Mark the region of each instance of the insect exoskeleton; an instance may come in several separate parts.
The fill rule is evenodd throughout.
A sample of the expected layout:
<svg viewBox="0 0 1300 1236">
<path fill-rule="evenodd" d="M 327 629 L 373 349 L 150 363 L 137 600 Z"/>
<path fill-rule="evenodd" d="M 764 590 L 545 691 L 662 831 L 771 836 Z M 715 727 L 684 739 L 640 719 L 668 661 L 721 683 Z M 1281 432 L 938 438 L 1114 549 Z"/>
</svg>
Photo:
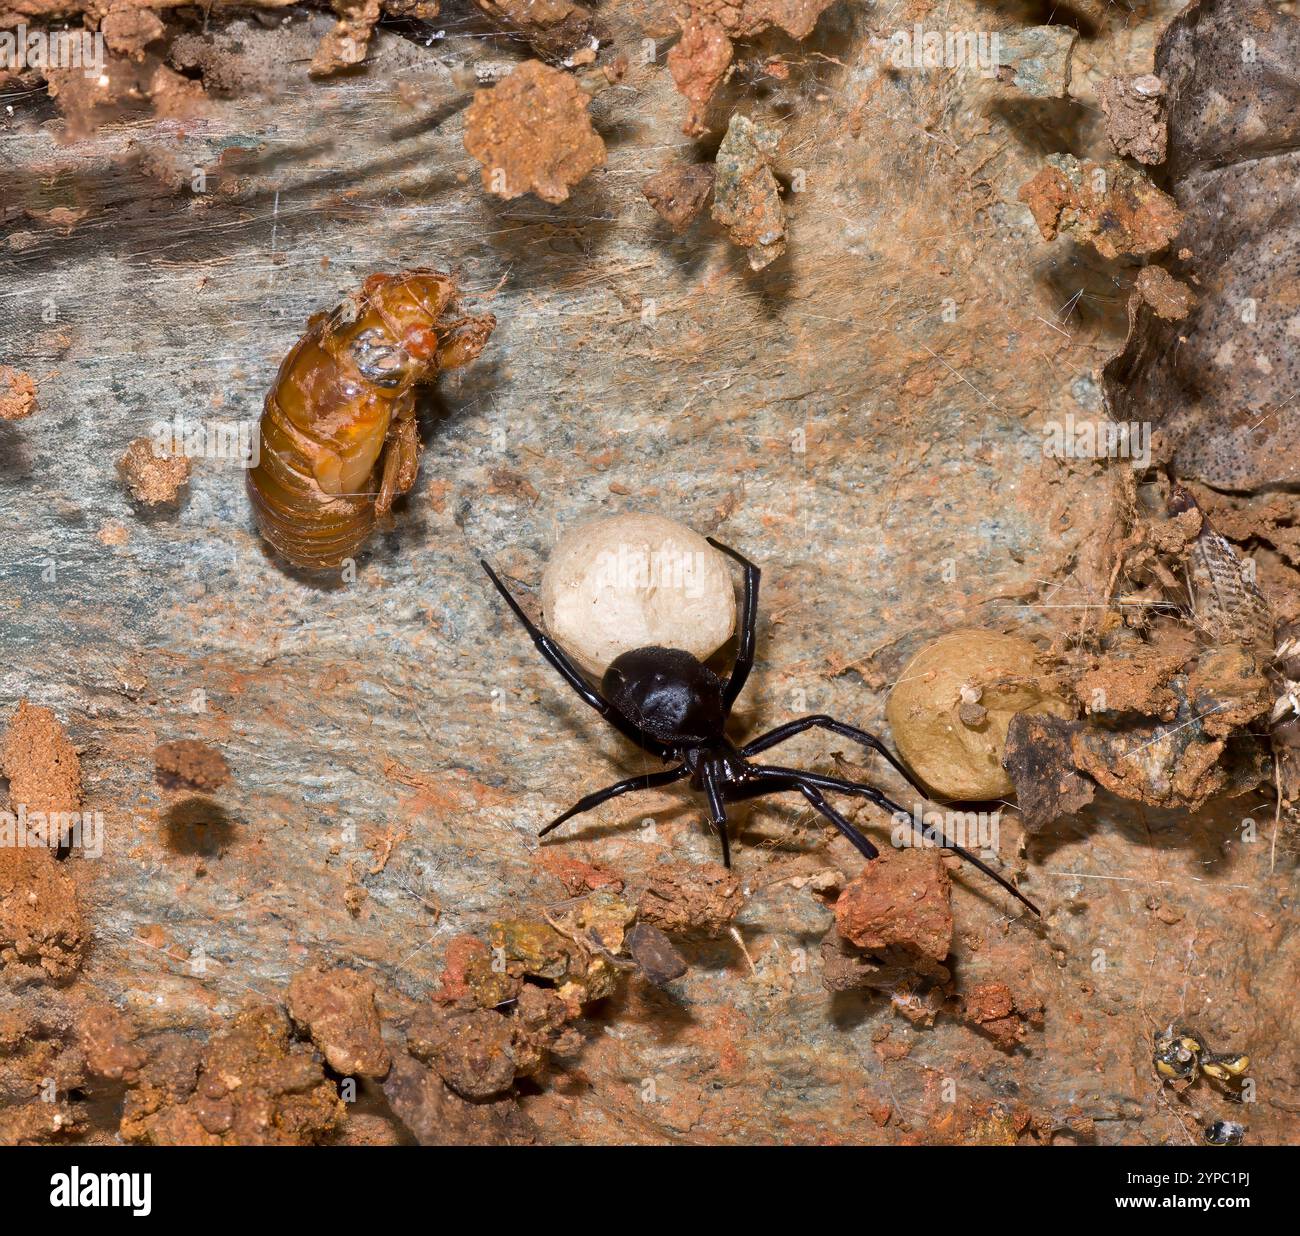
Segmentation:
<svg viewBox="0 0 1300 1236">
<path fill-rule="evenodd" d="M 415 416 L 415 387 L 432 382 L 440 371 L 469 363 L 481 352 L 496 324 L 494 315 L 462 316 L 457 313 L 458 288 L 451 274 L 415 268 L 396 275 L 374 275 L 333 311 L 312 316 L 305 334 L 284 359 L 266 401 L 260 425 L 260 456 L 247 481 L 259 530 L 269 545 L 291 564 L 311 570 L 335 570 L 361 548 L 378 520 L 388 515 L 395 497 L 410 490 L 417 476 L 421 447 Z"/>
</svg>

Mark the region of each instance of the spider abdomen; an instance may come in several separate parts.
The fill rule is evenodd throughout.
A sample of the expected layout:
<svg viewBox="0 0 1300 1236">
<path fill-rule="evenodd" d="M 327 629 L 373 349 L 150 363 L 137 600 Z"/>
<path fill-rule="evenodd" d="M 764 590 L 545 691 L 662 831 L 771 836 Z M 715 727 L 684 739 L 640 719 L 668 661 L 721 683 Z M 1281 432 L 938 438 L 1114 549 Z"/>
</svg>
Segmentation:
<svg viewBox="0 0 1300 1236">
<path fill-rule="evenodd" d="M 602 680 L 602 690 L 606 698 L 629 721 L 659 741 L 672 745 L 711 743 L 721 735 L 725 722 L 722 683 L 718 676 L 688 651 L 648 646 L 623 653 L 611 663 Z"/>
</svg>

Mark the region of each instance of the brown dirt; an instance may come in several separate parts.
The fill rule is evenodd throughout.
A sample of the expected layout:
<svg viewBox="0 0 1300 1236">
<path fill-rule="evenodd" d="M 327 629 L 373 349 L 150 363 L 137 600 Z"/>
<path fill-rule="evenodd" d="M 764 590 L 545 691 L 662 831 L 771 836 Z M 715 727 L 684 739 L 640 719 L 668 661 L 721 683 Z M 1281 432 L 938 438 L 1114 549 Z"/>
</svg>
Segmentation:
<svg viewBox="0 0 1300 1236">
<path fill-rule="evenodd" d="M 996 981 L 976 985 L 965 994 L 963 1003 L 966 1018 L 992 1039 L 1003 1051 L 1011 1051 L 1024 1040 L 1030 1025 L 1043 1026 L 1043 1011 L 1040 1005 L 1032 1002 L 1021 1007 L 1008 984 Z"/>
<path fill-rule="evenodd" d="M 491 1010 L 470 1008 L 441 1008 L 427 1011 L 413 1023 L 408 1035 L 408 1048 L 416 1058 L 432 1066 L 450 1088 L 462 1097 L 472 1101 L 498 1097 L 509 1091 L 515 1080 L 516 1068 L 511 1021 L 504 1015 Z"/>
<path fill-rule="evenodd" d="M 153 442 L 147 438 L 138 438 L 131 442 L 118 463 L 118 470 L 132 498 L 146 507 L 161 507 L 177 504 L 180 492 L 188 483 L 191 472 L 191 460 L 186 456 L 156 454 Z"/>
<path fill-rule="evenodd" d="M 605 887 L 616 893 L 623 891 L 624 883 L 622 878 L 602 865 L 585 861 L 552 848 L 538 853 L 538 866 L 560 881 L 569 897 L 574 897 Z"/>
<path fill-rule="evenodd" d="M 774 28 L 782 30 L 796 40 L 806 38 L 813 30 L 820 16 L 835 0 L 679 0 L 679 6 L 695 16 L 716 21 L 732 38 L 745 39 L 752 38 Z"/>
<path fill-rule="evenodd" d="M 175 71 L 150 50 L 138 56 L 107 55 L 102 76 L 107 79 L 107 85 L 77 69 L 48 69 L 46 75 L 48 92 L 64 116 L 68 134 L 74 138 L 86 137 L 103 124 L 118 122 L 144 108 L 161 117 L 179 120 L 191 118 L 200 112 L 204 99 L 203 82 L 192 80 Z"/>
<path fill-rule="evenodd" d="M 89 1073 L 107 1080 L 135 1085 L 149 1054 L 138 1041 L 138 1031 L 130 1018 L 111 1006 L 92 1006 L 80 1016 L 76 1028 L 80 1047 Z"/>
<path fill-rule="evenodd" d="M 1099 88 L 1098 97 L 1106 119 L 1106 134 L 1116 153 L 1148 165 L 1164 163 L 1167 146 L 1167 126 L 1164 112 L 1163 83 L 1152 74 L 1135 78 L 1109 77 Z"/>
<path fill-rule="evenodd" d="M 331 970 L 311 969 L 296 974 L 289 986 L 287 1000 L 289 1013 L 296 1026 L 307 1033 L 335 1072 L 348 1076 L 383 1078 L 391 1066 L 391 1057 L 383 1042 L 381 1022 L 375 1004 L 375 986 L 368 978 L 349 970 L 336 968 Z"/>
<path fill-rule="evenodd" d="M 697 866 L 677 862 L 661 863 L 653 870 L 649 885 L 638 901 L 638 915 L 641 920 L 658 927 L 670 934 L 717 936 L 727 930 L 743 903 L 739 880 L 719 864 L 709 863 Z"/>
<path fill-rule="evenodd" d="M 1019 189 L 1019 199 L 1028 205 L 1044 239 L 1050 241 L 1063 232 L 1095 248 L 1103 257 L 1113 259 L 1122 255 L 1149 256 L 1163 251 L 1181 227 L 1182 215 L 1175 201 L 1155 186 L 1143 174 L 1116 160 L 1080 162 L 1070 154 L 1049 157 L 1047 166 Z"/>
<path fill-rule="evenodd" d="M 50 709 L 29 704 L 24 698 L 20 703 L 8 727 L 0 754 L 0 768 L 9 782 L 9 801 L 11 810 L 16 811 L 21 804 L 30 812 L 63 813 L 80 811 L 82 803 L 82 784 L 80 760 L 61 723 Z"/>
<path fill-rule="evenodd" d="M 509 200 L 530 192 L 547 202 L 557 203 L 568 199 L 570 188 L 606 162 L 605 145 L 592 126 L 588 110 L 589 98 L 572 77 L 537 60 L 520 65 L 494 87 L 478 91 L 466 115 L 465 148 L 482 166 L 481 176 L 484 190 Z"/>
<path fill-rule="evenodd" d="M 676 233 L 684 232 L 699 214 L 713 189 L 715 175 L 713 166 L 708 164 L 675 165 L 647 179 L 642 186 L 643 193 L 654 210 Z"/>
<path fill-rule="evenodd" d="M 332 0 L 332 5 L 339 18 L 337 24 L 322 40 L 308 70 L 313 77 L 325 77 L 360 64 L 366 59 L 374 28 L 382 14 L 380 0 Z"/>
<path fill-rule="evenodd" d="M 896 948 L 938 963 L 947 958 L 952 944 L 953 925 L 950 881 L 938 850 L 921 848 L 883 851 L 878 858 L 868 863 L 859 875 L 848 884 L 835 903 L 836 928 L 843 938 L 858 948 L 873 952 Z"/>
<path fill-rule="evenodd" d="M 691 104 L 682 130 L 691 136 L 707 132 L 704 116 L 715 93 L 725 79 L 735 56 L 733 40 L 750 40 L 773 30 L 783 31 L 798 41 L 810 36 L 820 16 L 835 0 L 679 0 L 674 4 L 683 33 L 668 55 L 668 66 L 678 90 Z M 783 66 L 772 75 L 784 75 Z"/>
<path fill-rule="evenodd" d="M 204 742 L 192 739 L 181 739 L 160 743 L 154 750 L 155 770 L 160 782 L 171 788 L 187 787 L 207 792 L 218 790 L 230 779 L 230 767 L 221 752 Z"/>
<path fill-rule="evenodd" d="M 100 31 L 104 36 L 107 47 L 120 55 L 142 60 L 149 45 L 163 39 L 167 29 L 156 12 L 149 8 L 141 6 L 122 6 L 111 9 L 100 22 Z"/>
<path fill-rule="evenodd" d="M 729 71 L 733 57 L 733 45 L 725 30 L 715 22 L 690 16 L 684 24 L 681 37 L 668 54 L 667 65 L 679 92 L 691 104 L 682 130 L 689 135 L 700 135 L 707 131 L 704 115 L 710 102 Z"/>
<path fill-rule="evenodd" d="M 90 937 L 82 918 L 75 882 L 47 848 L 0 848 L 0 969 L 10 981 L 67 980 L 78 970 Z"/>
<path fill-rule="evenodd" d="M 440 988 L 433 995 L 433 1000 L 444 1003 L 455 1003 L 471 995 L 470 981 L 482 965 L 491 963 L 487 943 L 475 936 L 464 934 L 452 938 L 445 947 Z"/>
<path fill-rule="evenodd" d="M 337 1130 L 346 1113 L 333 1084 L 326 1079 L 311 1049 L 292 1041 L 289 1019 L 277 1005 L 263 1005 L 244 1010 L 204 1048 L 182 1036 L 170 1035 L 155 1043 L 148 1061 L 140 1068 L 138 1083 L 128 1091 L 120 1132 L 125 1140 L 157 1145 L 298 1145 L 318 1143 Z"/>
<path fill-rule="evenodd" d="M 1178 699 L 1169 683 L 1190 657 L 1187 649 L 1166 652 L 1156 645 L 1139 645 L 1130 652 L 1121 650 L 1104 657 L 1073 681 L 1073 692 L 1086 715 L 1135 713 L 1170 721 L 1178 711 Z"/>
<path fill-rule="evenodd" d="M 1181 320 L 1187 317 L 1196 303 L 1196 298 L 1190 287 L 1171 276 L 1162 266 L 1147 266 L 1140 272 L 1135 283 L 1135 290 L 1159 317 L 1169 320 Z"/>
<path fill-rule="evenodd" d="M 0 364 L 0 421 L 16 421 L 30 416 L 37 408 L 37 387 L 30 375 L 6 365 Z"/>
<path fill-rule="evenodd" d="M 510 1096 L 495 1100 L 472 1102 L 462 1098 L 447 1086 L 438 1074 L 404 1052 L 396 1060 L 383 1088 L 393 1110 L 421 1145 L 457 1146 L 462 1145 L 527 1145 L 537 1140 L 537 1130 L 522 1113 L 515 1099 Z"/>
<path fill-rule="evenodd" d="M 591 10 L 571 0 L 474 0 L 479 8 L 503 28 L 524 37 L 539 55 L 547 59 L 560 61 L 573 57 L 576 52 L 593 50 L 593 43 L 606 39 L 608 34 Z"/>
<path fill-rule="evenodd" d="M 0 1014 L 0 1146 L 47 1144 L 66 1139 L 79 1139 L 90 1127 L 91 1115 L 85 1099 L 72 1097 L 83 1090 L 89 1077 L 86 1061 L 78 1046 L 75 1031 L 67 1018 L 19 1007 Z"/>
</svg>

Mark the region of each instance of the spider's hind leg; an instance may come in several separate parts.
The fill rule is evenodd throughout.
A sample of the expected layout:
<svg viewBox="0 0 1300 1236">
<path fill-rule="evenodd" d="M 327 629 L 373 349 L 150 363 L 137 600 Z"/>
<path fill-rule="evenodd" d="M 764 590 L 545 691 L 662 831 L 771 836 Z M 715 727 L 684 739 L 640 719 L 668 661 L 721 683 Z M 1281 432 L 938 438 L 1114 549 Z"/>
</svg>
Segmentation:
<svg viewBox="0 0 1300 1236">
<path fill-rule="evenodd" d="M 795 785 L 815 810 L 834 825 L 837 830 L 850 841 L 867 860 L 875 860 L 879 855 L 877 848 L 831 805 L 819 791 L 807 784 L 796 782 Z"/>
<path fill-rule="evenodd" d="M 812 772 L 776 766 L 755 765 L 750 767 L 750 772 L 772 783 L 793 783 L 807 798 L 807 789 L 811 788 L 818 792 L 825 790 L 866 798 L 896 818 L 911 819 L 911 814 L 873 786 Z M 1032 911 L 1036 916 L 1041 917 L 1041 910 L 1006 878 L 995 871 L 970 851 L 944 836 L 939 839 L 942 845 L 982 872 Z"/>
</svg>

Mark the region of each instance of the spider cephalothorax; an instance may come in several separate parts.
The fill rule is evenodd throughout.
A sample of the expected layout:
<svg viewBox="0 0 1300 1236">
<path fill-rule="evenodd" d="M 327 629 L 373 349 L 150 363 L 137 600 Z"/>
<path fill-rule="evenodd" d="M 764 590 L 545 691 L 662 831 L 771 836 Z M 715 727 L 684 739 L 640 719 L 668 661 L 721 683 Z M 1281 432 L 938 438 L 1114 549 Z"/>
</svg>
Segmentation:
<svg viewBox="0 0 1300 1236">
<path fill-rule="evenodd" d="M 800 794 L 868 859 L 878 858 L 878 849 L 828 802 L 824 790 L 864 798 L 893 814 L 911 815 L 871 785 L 804 770 L 752 762 L 751 757 L 814 726 L 848 738 L 881 755 L 922 797 L 926 793 L 906 767 L 873 735 L 820 713 L 791 721 L 738 747 L 725 734 L 725 725 L 754 663 L 760 569 L 735 551 L 710 538 L 708 542 L 744 568 L 744 599 L 738 650 L 732 671 L 725 681 L 687 651 L 648 646 L 623 653 L 611 663 L 597 692 L 558 644 L 534 624 L 486 561 L 481 565 L 545 659 L 561 674 L 572 689 L 608 722 L 644 750 L 676 766 L 627 779 L 585 796 L 540 831 L 542 837 L 565 821 L 625 793 L 660 787 L 685 779 L 706 797 L 712 822 L 720 841 L 724 864 L 731 866 L 726 804 L 785 791 Z M 1036 913 L 1040 911 L 1009 882 L 969 852 L 943 838 L 944 845 L 974 865 Z"/>
</svg>

